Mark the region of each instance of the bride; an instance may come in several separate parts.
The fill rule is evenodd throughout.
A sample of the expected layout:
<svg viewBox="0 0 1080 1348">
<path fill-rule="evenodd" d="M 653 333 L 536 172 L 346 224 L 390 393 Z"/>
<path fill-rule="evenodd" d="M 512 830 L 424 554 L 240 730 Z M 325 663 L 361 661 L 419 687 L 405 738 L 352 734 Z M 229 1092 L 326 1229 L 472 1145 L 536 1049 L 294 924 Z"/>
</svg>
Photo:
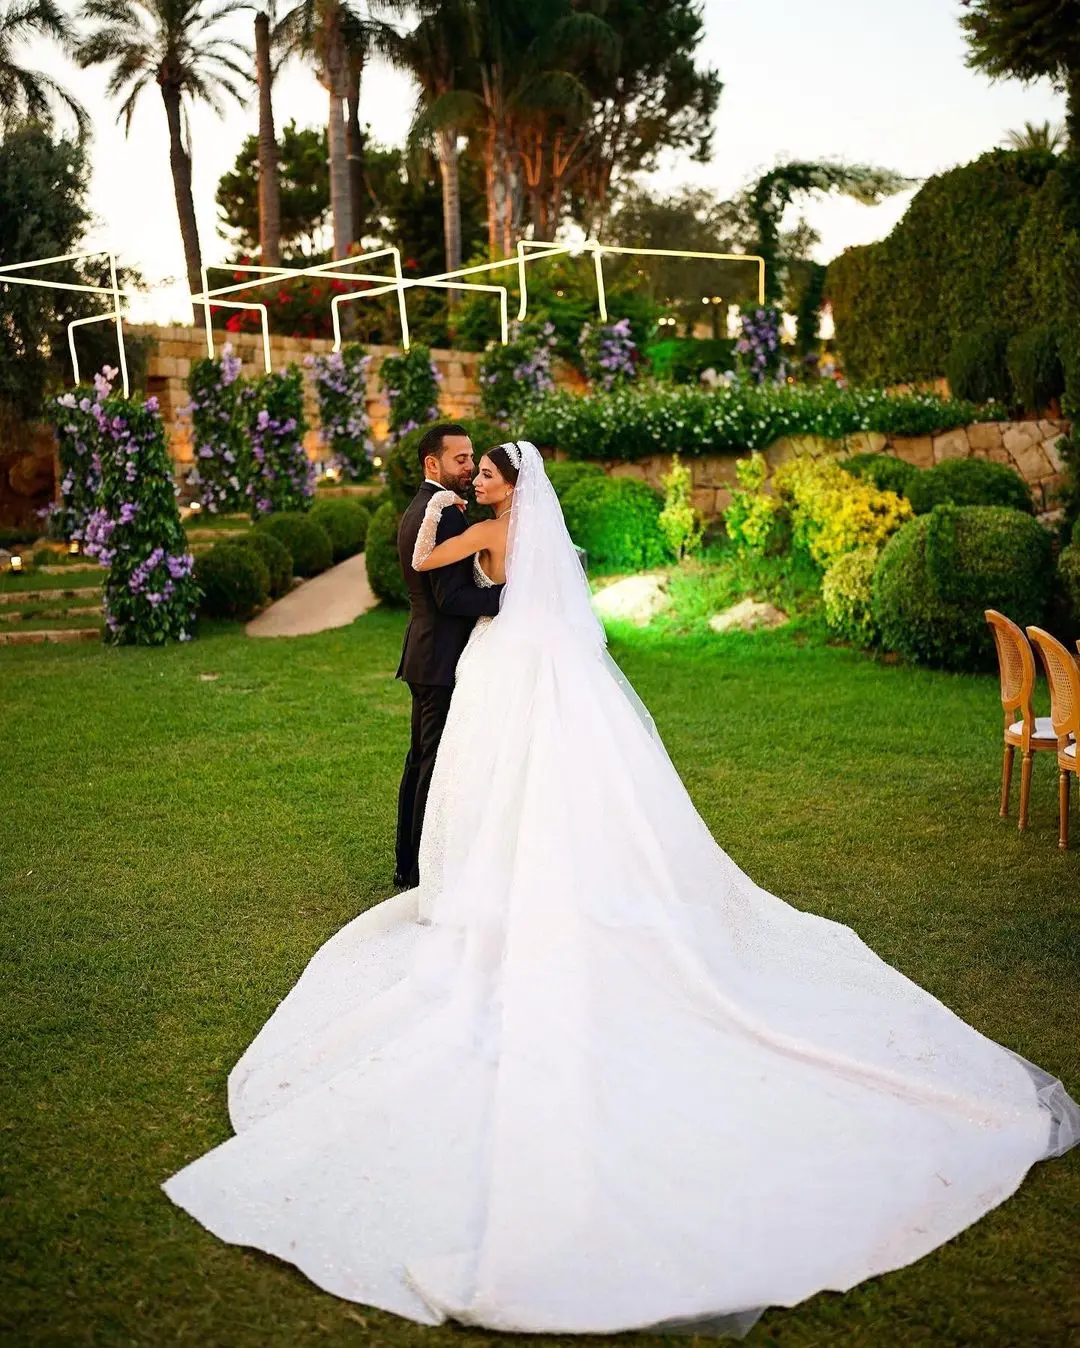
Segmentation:
<svg viewBox="0 0 1080 1348">
<path fill-rule="evenodd" d="M 479 551 L 489 581 L 507 580 L 499 617 L 479 622 L 462 657 L 425 815 L 419 885 L 358 916 L 320 949 L 228 1078 L 235 1136 L 167 1181 L 166 1193 L 220 1238 L 278 1255 L 329 1292 L 433 1326 L 447 1319 L 504 1331 L 601 1332 L 691 1324 L 741 1334 L 768 1305 L 791 1306 L 823 1289 L 841 1290 L 921 1258 L 1014 1193 L 1032 1163 L 1061 1153 L 1080 1140 L 1080 1112 L 1058 1081 L 984 1036 L 875 955 L 849 928 L 792 907 L 757 887 L 714 842 L 687 795 L 643 707 L 608 655 L 581 567 L 537 449 L 525 442 L 497 448 L 480 462 L 480 494 L 498 516 L 432 551 L 434 528 L 421 529 L 415 563 L 430 568 Z M 441 492 L 428 509 L 455 508 L 457 497 Z"/>
</svg>

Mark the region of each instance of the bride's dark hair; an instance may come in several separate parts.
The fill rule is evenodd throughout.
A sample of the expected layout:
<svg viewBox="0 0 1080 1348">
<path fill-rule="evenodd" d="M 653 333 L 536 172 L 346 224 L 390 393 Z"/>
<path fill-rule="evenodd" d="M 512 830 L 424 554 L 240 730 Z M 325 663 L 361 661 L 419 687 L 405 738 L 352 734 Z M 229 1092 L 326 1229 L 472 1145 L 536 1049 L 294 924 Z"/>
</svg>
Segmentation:
<svg viewBox="0 0 1080 1348">
<path fill-rule="evenodd" d="M 486 455 L 494 464 L 505 481 L 512 486 L 516 485 L 519 473 L 519 469 L 513 464 L 506 450 L 501 444 L 486 451 Z"/>
</svg>

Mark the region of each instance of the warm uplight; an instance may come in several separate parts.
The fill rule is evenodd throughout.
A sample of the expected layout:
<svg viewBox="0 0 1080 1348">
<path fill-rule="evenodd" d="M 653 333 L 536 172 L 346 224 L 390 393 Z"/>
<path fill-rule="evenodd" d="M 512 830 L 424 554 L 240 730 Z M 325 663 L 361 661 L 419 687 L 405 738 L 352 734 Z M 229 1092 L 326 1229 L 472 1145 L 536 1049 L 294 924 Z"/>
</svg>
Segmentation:
<svg viewBox="0 0 1080 1348">
<path fill-rule="evenodd" d="M 190 503 L 190 512 L 193 514 L 200 514 L 202 507 L 201 502 L 195 500 Z"/>
<path fill-rule="evenodd" d="M 12 571 L 17 572 L 22 571 L 22 560 L 21 556 L 17 554 L 13 554 L 10 558 L 10 567 Z"/>
<path fill-rule="evenodd" d="M 382 468 L 383 464 L 383 460 L 380 456 L 375 456 L 372 461 L 373 465 L 376 469 Z"/>
<path fill-rule="evenodd" d="M 703 297 L 701 302 L 705 305 L 707 305 L 711 302 L 709 297 Z"/>
<path fill-rule="evenodd" d="M 78 540 L 72 540 L 69 544 L 68 552 L 72 555 L 77 555 L 80 550 L 80 546 Z"/>
</svg>

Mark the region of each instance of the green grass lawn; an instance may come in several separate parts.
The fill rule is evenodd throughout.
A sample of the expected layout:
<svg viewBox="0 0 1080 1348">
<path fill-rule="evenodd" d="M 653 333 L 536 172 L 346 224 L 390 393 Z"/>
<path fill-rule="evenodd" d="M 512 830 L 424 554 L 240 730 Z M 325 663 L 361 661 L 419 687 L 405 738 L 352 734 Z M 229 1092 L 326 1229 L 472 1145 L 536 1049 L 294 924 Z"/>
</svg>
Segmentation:
<svg viewBox="0 0 1080 1348">
<path fill-rule="evenodd" d="M 0 649 L 5 731 L 0 748 L 4 800 L 0 839 L 3 1058 L 0 1164 L 0 1332 L 14 1345 L 211 1345 L 215 1348 L 294 1348 L 309 1343 L 411 1348 L 501 1343 L 500 1336 L 453 1328 L 430 1330 L 330 1298 L 285 1264 L 219 1243 L 162 1196 L 160 1181 L 227 1135 L 225 1074 L 320 944 L 354 914 L 390 894 L 395 791 L 408 734 L 408 693 L 392 680 L 404 619 L 378 609 L 346 629 L 294 640 L 252 640 L 224 627 L 170 650 L 29 646 Z M 824 643 L 796 629 L 753 637 L 623 635 L 612 649 L 654 713 L 674 759 L 715 837 L 758 882 L 791 902 L 852 925 L 876 950 L 984 1031 L 1080 1089 L 1077 977 L 1080 960 L 1080 816 L 1074 815 L 1077 851 L 1057 852 L 1054 765 L 1037 763 L 1030 833 L 996 819 L 1000 715 L 995 681 L 887 666 Z M 750 1336 L 750 1345 L 1061 1345 L 1080 1342 L 1080 1155 L 1038 1166 L 1016 1197 L 918 1265 L 792 1311 L 771 1311 Z"/>
</svg>

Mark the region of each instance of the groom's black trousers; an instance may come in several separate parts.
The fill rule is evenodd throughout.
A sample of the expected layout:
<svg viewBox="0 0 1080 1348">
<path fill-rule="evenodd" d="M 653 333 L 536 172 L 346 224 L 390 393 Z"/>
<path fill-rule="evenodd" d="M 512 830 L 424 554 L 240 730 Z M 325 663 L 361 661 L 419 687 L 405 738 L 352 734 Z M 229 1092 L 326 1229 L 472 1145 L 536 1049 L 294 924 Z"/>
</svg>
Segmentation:
<svg viewBox="0 0 1080 1348">
<path fill-rule="evenodd" d="M 411 741 L 399 790 L 396 850 L 396 875 L 410 889 L 419 884 L 418 854 L 433 767 L 449 709 L 453 688 L 449 686 L 424 685 L 409 683 L 412 699 L 412 720 Z"/>
</svg>

